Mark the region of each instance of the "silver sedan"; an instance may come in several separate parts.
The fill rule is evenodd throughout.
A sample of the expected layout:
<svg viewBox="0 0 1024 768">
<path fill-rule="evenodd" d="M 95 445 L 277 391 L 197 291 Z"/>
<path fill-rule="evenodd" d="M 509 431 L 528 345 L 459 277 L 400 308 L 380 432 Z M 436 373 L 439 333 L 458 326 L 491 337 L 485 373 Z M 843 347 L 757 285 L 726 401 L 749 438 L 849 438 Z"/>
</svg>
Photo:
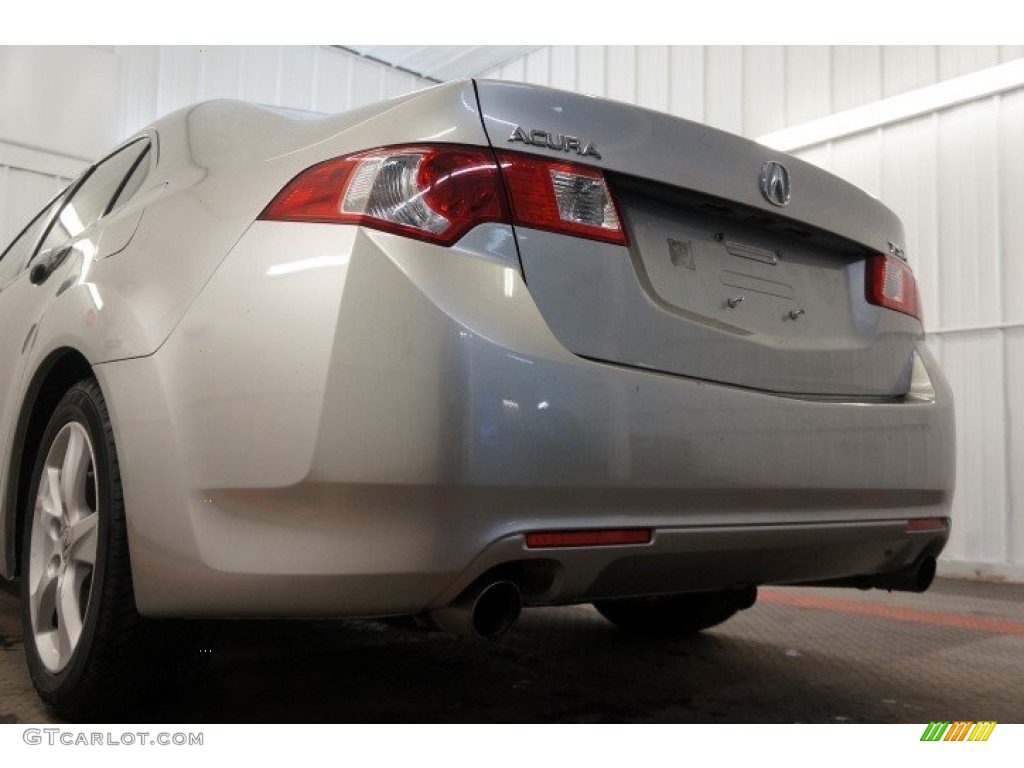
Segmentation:
<svg viewBox="0 0 1024 768">
<path fill-rule="evenodd" d="M 813 583 L 923 591 L 949 534 L 955 434 L 950 391 L 923 342 L 920 305 L 899 219 L 877 200 L 815 167 L 715 129 L 615 102 L 514 83 L 462 80 L 336 116 L 315 117 L 228 101 L 200 104 L 163 117 L 93 165 L 41 212 L 0 256 L 0 571 L 22 583 L 26 655 L 40 696 L 67 714 L 85 716 L 155 691 L 189 641 L 188 617 L 422 617 L 441 629 L 493 639 L 513 625 L 522 607 L 590 602 L 621 629 L 646 634 L 683 634 L 714 626 L 755 602 L 757 585 Z"/>
</svg>

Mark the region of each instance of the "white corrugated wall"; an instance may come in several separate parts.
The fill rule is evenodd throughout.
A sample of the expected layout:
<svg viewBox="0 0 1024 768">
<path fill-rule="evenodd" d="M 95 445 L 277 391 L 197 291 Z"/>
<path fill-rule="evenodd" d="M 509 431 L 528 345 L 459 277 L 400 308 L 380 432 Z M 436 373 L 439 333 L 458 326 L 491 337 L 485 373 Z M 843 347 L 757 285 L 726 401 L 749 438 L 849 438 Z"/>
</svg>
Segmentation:
<svg viewBox="0 0 1024 768">
<path fill-rule="evenodd" d="M 955 391 L 958 421 L 958 467 L 954 535 L 944 557 L 946 573 L 973 572 L 1024 580 L 1024 89 L 1019 89 L 796 152 L 805 159 L 835 172 L 880 198 L 900 215 L 906 225 L 908 250 L 924 295 L 926 329 Z M 543 48 L 484 76 L 527 81 L 606 96 L 669 112 L 753 137 L 1024 56 L 1024 46 L 775 46 L 556 46 Z"/>
<path fill-rule="evenodd" d="M 339 112 L 432 85 L 430 81 L 337 48 L 320 46 L 253 46 L 200 48 L 176 46 L 116 47 L 121 67 L 119 115 L 121 135 L 126 135 L 159 116 L 194 102 L 215 98 L 237 98 L 255 102 L 328 113 Z"/>
<path fill-rule="evenodd" d="M 0 236 L 1 248 L 54 196 L 84 167 L 83 156 L 100 151 L 114 142 L 117 63 L 109 52 L 86 47 L 55 48 L 0 46 Z"/>
</svg>

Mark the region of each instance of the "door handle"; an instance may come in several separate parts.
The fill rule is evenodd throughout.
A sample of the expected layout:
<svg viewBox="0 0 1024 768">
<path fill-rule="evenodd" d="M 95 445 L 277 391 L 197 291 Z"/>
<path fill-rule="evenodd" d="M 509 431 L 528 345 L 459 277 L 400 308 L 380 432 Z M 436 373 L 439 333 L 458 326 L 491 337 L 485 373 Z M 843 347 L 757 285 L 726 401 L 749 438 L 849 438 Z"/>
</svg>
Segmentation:
<svg viewBox="0 0 1024 768">
<path fill-rule="evenodd" d="M 71 250 L 71 246 L 68 246 L 54 251 L 38 259 L 30 268 L 29 275 L 29 279 L 32 284 L 39 286 L 46 282 L 56 269 L 64 262 Z"/>
<path fill-rule="evenodd" d="M 29 274 L 29 279 L 31 283 L 38 286 L 43 284 L 49 277 L 52 272 L 51 266 L 44 262 L 38 262 L 31 267 Z"/>
</svg>

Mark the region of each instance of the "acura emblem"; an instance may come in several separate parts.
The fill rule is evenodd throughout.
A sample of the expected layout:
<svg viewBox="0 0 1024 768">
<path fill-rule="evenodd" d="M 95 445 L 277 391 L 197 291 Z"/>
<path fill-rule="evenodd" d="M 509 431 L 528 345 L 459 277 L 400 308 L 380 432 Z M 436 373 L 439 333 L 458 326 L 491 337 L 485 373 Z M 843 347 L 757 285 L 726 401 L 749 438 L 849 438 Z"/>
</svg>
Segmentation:
<svg viewBox="0 0 1024 768">
<path fill-rule="evenodd" d="M 572 136 L 538 129 L 526 130 L 517 125 L 508 139 L 509 142 L 521 142 L 532 146 L 545 147 L 558 151 L 567 152 L 573 152 L 581 156 L 591 156 L 600 161 L 601 157 L 593 142 L 588 141 Z"/>
<path fill-rule="evenodd" d="M 789 172 L 779 161 L 768 161 L 762 167 L 760 177 L 760 186 L 763 196 L 772 204 L 778 206 L 785 206 L 790 202 L 791 190 L 791 184 Z"/>
</svg>

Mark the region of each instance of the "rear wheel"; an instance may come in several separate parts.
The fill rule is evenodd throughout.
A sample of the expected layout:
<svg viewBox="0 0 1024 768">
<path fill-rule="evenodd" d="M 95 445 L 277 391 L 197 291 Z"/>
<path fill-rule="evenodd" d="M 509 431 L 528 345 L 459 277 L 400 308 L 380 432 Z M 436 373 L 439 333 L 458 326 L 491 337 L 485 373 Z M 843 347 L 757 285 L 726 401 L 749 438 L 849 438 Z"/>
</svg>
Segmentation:
<svg viewBox="0 0 1024 768">
<path fill-rule="evenodd" d="M 32 680 L 42 699 L 70 719 L 102 717 L 136 705 L 156 690 L 182 646 L 183 636 L 176 623 L 147 621 L 139 616 L 135 607 L 119 466 L 106 404 L 96 380 L 86 379 L 72 386 L 57 406 L 44 433 L 32 477 L 22 551 L 22 619 L 25 651 Z"/>
<path fill-rule="evenodd" d="M 689 635 L 720 624 L 729 619 L 742 608 L 752 605 L 756 592 L 743 594 L 733 591 L 696 593 L 660 596 L 603 600 L 594 602 L 595 608 L 607 619 L 619 628 L 633 634 L 656 637 L 675 637 Z"/>
</svg>

